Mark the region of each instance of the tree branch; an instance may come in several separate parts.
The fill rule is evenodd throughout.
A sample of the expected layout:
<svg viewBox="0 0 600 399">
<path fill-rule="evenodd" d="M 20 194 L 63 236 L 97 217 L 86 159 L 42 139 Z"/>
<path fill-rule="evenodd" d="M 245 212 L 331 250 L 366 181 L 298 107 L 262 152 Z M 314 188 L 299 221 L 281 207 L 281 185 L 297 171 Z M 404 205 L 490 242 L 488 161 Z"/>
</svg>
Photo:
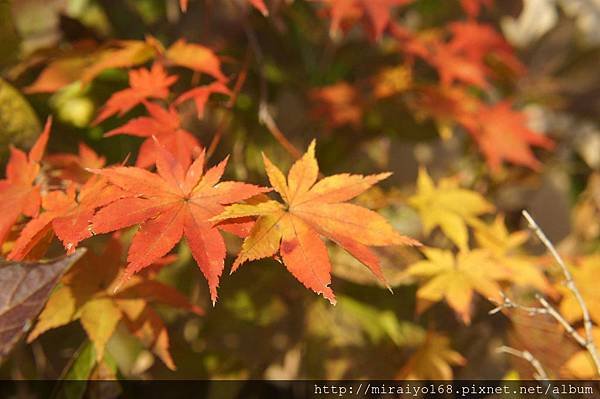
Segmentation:
<svg viewBox="0 0 600 399">
<path fill-rule="evenodd" d="M 525 360 L 529 362 L 535 371 L 534 378 L 537 380 L 547 380 L 549 379 L 548 375 L 541 364 L 537 358 L 532 355 L 529 351 L 521 351 L 511 347 L 506 346 L 502 346 L 497 349 L 497 353 L 506 353 Z"/>
<path fill-rule="evenodd" d="M 529 213 L 524 209 L 522 213 L 529 225 L 529 227 L 537 236 L 544 245 L 550 252 L 562 270 L 565 280 L 565 284 L 575 297 L 582 311 L 585 334 L 585 339 L 578 341 L 590 354 L 593 360 L 596 370 L 597 375 L 600 375 L 600 358 L 597 347 L 595 344 L 593 334 L 593 326 L 589 311 L 581 293 L 574 282 L 572 275 L 559 253 Z M 552 309 L 545 299 L 538 298 L 545 308 L 544 302 Z M 560 316 L 556 310 L 553 311 Z"/>
</svg>

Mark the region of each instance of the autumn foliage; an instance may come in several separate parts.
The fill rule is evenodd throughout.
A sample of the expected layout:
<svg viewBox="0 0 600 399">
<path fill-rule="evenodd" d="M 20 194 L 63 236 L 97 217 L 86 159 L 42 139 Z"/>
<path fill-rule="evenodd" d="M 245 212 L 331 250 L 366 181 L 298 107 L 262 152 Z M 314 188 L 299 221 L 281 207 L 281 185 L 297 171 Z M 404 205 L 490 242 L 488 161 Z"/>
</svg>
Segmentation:
<svg viewBox="0 0 600 399">
<path fill-rule="evenodd" d="M 28 97 L 44 124 L 27 150 L 10 145 L 0 186 L 0 254 L 10 262 L 35 262 L 75 253 L 82 257 L 63 274 L 27 335 L 26 343 L 43 342 L 53 329 L 83 328 L 81 353 L 94 353 L 86 377 L 147 374 L 154 355 L 173 373 L 180 361 L 190 377 L 339 378 L 347 377 L 449 379 L 456 375 L 476 378 L 477 362 L 488 363 L 467 350 L 470 335 L 483 334 L 481 352 L 492 353 L 491 341 L 538 353 L 545 352 L 522 332 L 530 327 L 569 342 L 561 324 L 548 316 L 536 321 L 523 315 L 523 308 L 505 306 L 500 317 L 486 314 L 509 297 L 528 306 L 542 295 L 579 331 L 587 322 L 572 291 L 565 289 L 561 273 L 527 230 L 518 213 L 529 204 L 517 196 L 539 188 L 547 164 L 555 163 L 562 137 L 536 128 L 525 109 L 537 100 L 523 92 L 532 73 L 494 21 L 505 8 L 493 0 L 448 1 L 444 6 L 425 0 L 312 0 L 291 2 L 262 0 L 166 1 L 153 13 L 161 15 L 140 34 L 128 34 L 106 9 L 95 5 L 81 15 L 74 33 L 65 32 L 52 48 L 35 50 L 15 63 L 5 76 Z M 591 283 L 600 266 L 597 254 L 599 232 L 580 228 L 564 246 L 566 260 L 589 306 L 594 332 L 598 336 L 600 297 Z M 587 351 L 571 341 L 553 362 L 540 355 L 550 374 L 557 377 L 591 377 L 596 373 Z M 578 172 L 587 188 L 574 209 L 598 225 L 598 171 Z M 533 375 L 527 364 L 505 359 L 491 373 L 529 378 Z M 246 358 L 242 346 L 254 344 L 266 354 L 276 345 L 277 358 L 259 366 Z M 320 366 L 305 372 L 286 363 L 306 351 L 305 370 L 315 360 L 308 344 L 322 345 Z M 353 371 L 353 353 L 368 364 L 392 350 L 396 359 L 383 370 L 369 367 Z M 131 344 L 124 336 L 136 342 L 135 358 L 126 361 L 110 352 Z M 225 324 L 239 333 L 265 328 L 266 339 L 231 337 Z M 146 8 L 118 5 L 142 20 L 155 18 Z M 92 33 L 106 23 L 114 25 L 109 35 Z M 192 361 L 202 361 L 202 371 L 193 375 Z M 100 25 L 91 22 L 101 10 Z"/>
</svg>

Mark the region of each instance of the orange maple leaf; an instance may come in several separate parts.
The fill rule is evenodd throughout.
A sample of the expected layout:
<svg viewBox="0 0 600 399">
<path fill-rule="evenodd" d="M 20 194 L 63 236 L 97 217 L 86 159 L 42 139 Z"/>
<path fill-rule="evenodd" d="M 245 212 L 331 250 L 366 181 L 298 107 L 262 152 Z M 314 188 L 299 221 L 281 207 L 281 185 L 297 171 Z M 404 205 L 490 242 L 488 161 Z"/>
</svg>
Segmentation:
<svg viewBox="0 0 600 399">
<path fill-rule="evenodd" d="M 333 175 L 317 182 L 319 170 L 315 155 L 315 144 L 313 140 L 304 156 L 292 166 L 287 177 L 263 155 L 265 167 L 271 185 L 280 195 L 284 203 L 271 200 L 254 204 L 237 204 L 227 207 L 223 213 L 212 220 L 218 221 L 253 216 L 259 216 L 249 236 L 245 238 L 242 248 L 232 267 L 232 273 L 244 262 L 274 256 L 278 251 L 286 268 L 305 286 L 335 303 L 335 295 L 329 286 L 331 282 L 331 266 L 326 247 L 320 236 L 326 237 L 339 245 L 364 264 L 381 280 L 385 281 L 378 258 L 368 246 L 407 245 L 418 245 L 417 241 L 401 235 L 382 217 L 371 210 L 345 202 L 364 192 L 376 183 L 388 177 L 389 173 L 368 176 L 344 174 Z"/>
<path fill-rule="evenodd" d="M 221 63 L 219 57 L 209 48 L 198 44 L 188 43 L 183 39 L 180 39 L 167 49 L 165 56 L 167 60 L 176 65 L 188 68 L 197 72 L 206 73 L 211 76 L 220 81 L 226 81 L 227 79 L 223 74 L 221 70 Z"/>
<path fill-rule="evenodd" d="M 197 87 L 185 92 L 179 96 L 175 102 L 175 104 L 180 104 L 189 100 L 194 100 L 199 120 L 203 117 L 206 104 L 210 96 L 210 95 L 219 93 L 231 96 L 231 91 L 222 82 L 213 82 L 212 84 Z"/>
<path fill-rule="evenodd" d="M 116 201 L 98 211 L 92 220 L 92 228 L 95 233 L 104 233 L 139 224 L 140 228 L 134 237 L 128 255 L 128 263 L 123 280 L 150 265 L 168 253 L 181 239 L 185 237 L 194 258 L 208 282 L 213 303 L 217 300 L 217 289 L 224 264 L 226 253 L 225 243 L 219 231 L 221 229 L 240 233 L 235 225 L 223 225 L 215 226 L 208 220 L 224 211 L 224 205 L 246 199 L 269 190 L 253 185 L 234 181 L 219 182 L 226 166 L 227 159 L 203 173 L 204 152 L 195 160 L 185 172 L 181 163 L 174 158 L 172 154 L 157 143 L 156 162 L 157 174 L 135 167 L 116 167 L 94 171 L 108 179 L 111 183 L 132 195 Z"/>
<path fill-rule="evenodd" d="M 154 63 L 150 70 L 144 68 L 129 71 L 129 88 L 114 93 L 108 100 L 93 124 L 97 124 L 117 113 L 121 116 L 146 99 L 166 99 L 169 94 L 169 87 L 177 80 L 177 76 L 169 76 L 163 67 L 160 63 Z"/>
<path fill-rule="evenodd" d="M 57 177 L 64 180 L 68 180 L 82 184 L 88 180 L 90 173 L 85 169 L 92 169 L 104 167 L 106 161 L 104 157 L 99 155 L 91 148 L 84 143 L 80 141 L 79 146 L 78 154 L 62 153 L 48 155 L 43 160 L 53 168 L 55 169 L 51 171 L 53 177 Z"/>
<path fill-rule="evenodd" d="M 341 29 L 343 24 L 349 21 L 364 20 L 371 34 L 374 39 L 379 39 L 388 25 L 392 8 L 405 5 L 410 3 L 414 0 L 313 0 L 327 3 L 331 20 L 330 29 L 330 33 L 337 33 Z"/>
<path fill-rule="evenodd" d="M 201 145 L 194 135 L 181 127 L 181 121 L 178 112 L 172 107 L 166 109 L 157 104 L 149 102 L 144 102 L 145 107 L 150 115 L 132 119 L 122 126 L 105 133 L 106 137 L 122 134 L 148 138 L 141 145 L 136 162 L 136 166 L 141 167 L 147 167 L 152 165 L 156 158 L 156 144 L 151 137 L 156 137 L 161 143 L 166 148 L 181 162 L 185 169 L 190 165 L 193 153 L 195 149 L 199 149 Z"/>
<path fill-rule="evenodd" d="M 511 70 L 514 74 L 521 74 L 525 72 L 525 67 L 516 56 L 514 50 L 498 31 L 495 30 L 491 25 L 479 23 L 475 21 L 462 21 L 450 24 L 449 29 L 452 34 L 452 37 L 449 43 L 449 47 L 455 51 L 463 53 L 469 59 L 476 63 L 483 63 L 488 57 L 492 56 Z"/>
<path fill-rule="evenodd" d="M 40 170 L 40 162 L 46 147 L 52 123 L 52 119 L 48 118 L 43 131 L 30 151 L 28 155 L 22 151 L 11 146 L 10 151 L 11 153 L 9 161 L 6 167 L 6 178 L 0 181 L 0 216 L 0 245 L 4 242 L 8 233 L 21 215 L 33 217 L 38 214 L 41 201 L 40 194 L 40 187 L 36 180 Z"/>
<path fill-rule="evenodd" d="M 360 94 L 354 86 L 344 82 L 341 82 L 336 84 L 311 90 L 309 97 L 315 104 L 312 111 L 316 120 L 326 120 L 331 129 L 348 124 L 358 128 L 363 116 L 362 105 L 360 101 Z"/>
<path fill-rule="evenodd" d="M 264 16 L 268 16 L 269 13 L 267 8 L 264 2 L 264 0 L 247 0 L 250 4 L 261 12 Z M 180 7 L 183 12 L 186 12 L 189 4 L 189 0 L 179 0 Z"/>
<path fill-rule="evenodd" d="M 461 6 L 470 18 L 476 18 L 479 14 L 483 5 L 491 9 L 494 0 L 460 0 Z"/>
<path fill-rule="evenodd" d="M 267 8 L 265 2 L 264 4 L 264 0 L 248 0 L 249 3 L 255 8 L 261 12 L 264 16 L 268 16 L 269 14 L 268 8 Z"/>
<path fill-rule="evenodd" d="M 96 209 L 128 195 L 117 187 L 108 185 L 107 180 L 98 176 L 92 176 L 78 192 L 74 184 L 69 185 L 66 191 L 51 191 L 42 198 L 43 212 L 28 222 L 21 232 L 8 257 L 13 260 L 23 260 L 41 243 L 45 241 L 49 234 L 53 231 L 67 249 L 67 253 L 73 253 L 79 242 L 92 236 L 92 232 L 89 228 L 89 224 Z"/>
<path fill-rule="evenodd" d="M 542 165 L 532 152 L 531 145 L 551 150 L 554 146 L 553 140 L 528 128 L 525 114 L 514 110 L 508 101 L 504 101 L 491 106 L 482 105 L 476 113 L 477 123 L 465 126 L 474 139 L 485 156 L 488 164 L 492 170 L 497 171 L 504 160 L 512 163 L 525 166 L 538 171 Z"/>
</svg>

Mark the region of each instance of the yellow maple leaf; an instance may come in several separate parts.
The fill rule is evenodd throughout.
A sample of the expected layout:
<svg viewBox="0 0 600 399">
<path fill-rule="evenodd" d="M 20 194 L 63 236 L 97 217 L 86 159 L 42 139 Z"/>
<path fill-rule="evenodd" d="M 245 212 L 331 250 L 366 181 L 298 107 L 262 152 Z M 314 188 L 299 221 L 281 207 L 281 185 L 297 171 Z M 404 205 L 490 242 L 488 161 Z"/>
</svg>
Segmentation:
<svg viewBox="0 0 600 399">
<path fill-rule="evenodd" d="M 429 302 L 438 302 L 445 299 L 449 306 L 453 308 L 465 323 L 470 323 L 470 308 L 474 292 L 480 293 L 483 297 L 499 301 L 501 288 L 498 282 L 509 279 L 508 271 L 495 263 L 487 250 L 476 249 L 471 251 L 461 251 L 455 256 L 451 251 L 432 248 L 426 248 L 422 250 L 427 259 L 412 264 L 406 271 L 406 275 L 418 278 L 425 281 L 417 291 L 417 299 Z"/>
<path fill-rule="evenodd" d="M 417 193 L 409 198 L 409 204 L 418 211 L 422 221 L 425 234 L 429 235 L 434 228 L 439 226 L 444 234 L 462 250 L 466 250 L 468 243 L 468 235 L 467 224 L 480 215 L 494 210 L 494 206 L 484 199 L 482 195 L 474 191 L 460 188 L 456 180 L 448 178 L 441 179 L 437 187 L 425 169 L 421 168 L 419 172 L 417 183 Z"/>
<path fill-rule="evenodd" d="M 544 274 L 537 264 L 534 257 L 526 256 L 521 249 L 521 245 L 528 239 L 529 233 L 525 231 L 509 232 L 504 221 L 504 216 L 498 215 L 490 225 L 477 220 L 473 220 L 474 234 L 475 238 L 480 247 L 489 251 L 493 260 L 500 266 L 508 270 L 510 279 L 515 285 L 533 287 L 545 293 L 551 294 L 553 292 L 552 288 Z"/>
<path fill-rule="evenodd" d="M 466 364 L 466 359 L 459 353 L 451 348 L 449 338 L 438 333 L 429 331 L 424 342 L 410 358 L 406 364 L 396 377 L 402 380 L 450 380 L 453 376 L 452 366 L 458 366 Z"/>
</svg>

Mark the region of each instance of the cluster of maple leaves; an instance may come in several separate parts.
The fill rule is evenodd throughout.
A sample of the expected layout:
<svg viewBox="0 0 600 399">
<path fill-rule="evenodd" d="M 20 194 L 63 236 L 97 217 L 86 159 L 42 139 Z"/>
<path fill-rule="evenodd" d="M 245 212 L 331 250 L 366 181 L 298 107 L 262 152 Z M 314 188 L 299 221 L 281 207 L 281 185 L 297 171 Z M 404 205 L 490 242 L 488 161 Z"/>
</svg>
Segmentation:
<svg viewBox="0 0 600 399">
<path fill-rule="evenodd" d="M 370 78 L 366 88 L 344 81 L 314 90 L 310 98 L 317 103 L 315 113 L 320 118 L 327 118 L 329 127 L 333 128 L 346 125 L 361 126 L 364 113 L 379 101 L 398 96 L 418 119 L 429 118 L 435 122 L 443 139 L 450 138 L 456 125 L 471 136 L 493 172 L 498 172 L 505 161 L 538 170 L 541 165 L 531 147 L 553 149 L 554 141 L 531 129 L 523 112 L 515 109 L 515 104 L 509 100 L 496 101 L 498 88 L 493 83 L 508 75 L 516 78 L 525 74 L 525 68 L 502 36 L 492 25 L 478 21 L 477 17 L 484 7 L 492 8 L 493 0 L 464 0 L 460 2 L 468 18 L 463 21 L 456 21 L 444 26 L 414 31 L 389 18 L 396 9 L 410 4 L 414 0 L 388 0 L 376 1 L 350 0 L 344 1 L 326 0 L 332 33 L 351 29 L 356 22 L 362 22 L 374 40 L 386 35 L 392 41 L 394 50 L 403 59 L 399 65 L 387 66 Z M 418 74 L 425 66 L 434 70 L 438 78 L 433 83 L 426 73 Z"/>
<path fill-rule="evenodd" d="M 153 37 L 144 41 L 118 41 L 93 54 L 72 54 L 50 62 L 35 82 L 26 89 L 30 93 L 55 91 L 75 81 L 89 82 L 106 69 L 129 67 L 129 87 L 114 93 L 100 110 L 93 124 L 99 124 L 113 116 L 122 117 L 138 105 L 144 107 L 148 115 L 132 119 L 116 129 L 106 132 L 105 136 L 125 134 L 145 138 L 136 157 L 136 166 L 106 166 L 103 158 L 81 142 L 78 154 L 54 154 L 43 157 L 52 127 L 51 117 L 29 154 L 12 147 L 5 178 L 1 182 L 0 244 L 11 261 L 42 258 L 55 236 L 71 254 L 82 241 L 96 235 L 120 231 L 132 226 L 138 227 L 129 247 L 125 270 L 120 273 L 121 253 L 119 238 L 110 238 L 101 254 L 89 253 L 63 278 L 60 288 L 54 292 L 28 339 L 34 339 L 46 330 L 79 320 L 94 344 L 98 360 L 103 358 L 104 348 L 120 320 L 170 368 L 174 368 L 164 324 L 147 303 L 157 301 L 201 313 L 180 294 L 154 279 L 153 265 L 165 265 L 169 252 L 184 238 L 198 266 L 208 282 L 211 298 L 214 305 L 226 255 L 226 249 L 221 230 L 244 238 L 242 249 L 233 266 L 233 271 L 244 261 L 276 256 L 301 283 L 335 303 L 335 297 L 331 288 L 331 266 L 322 236 L 328 238 L 347 250 L 383 280 L 378 258 L 368 247 L 418 243 L 399 234 L 377 213 L 347 202 L 390 174 L 367 176 L 343 174 L 317 180 L 319 174 L 313 142 L 304 156 L 293 165 L 287 178 L 264 156 L 265 167 L 272 187 L 285 203 L 270 200 L 265 194 L 273 189 L 242 182 L 221 181 L 228 159 L 210 168 L 206 167 L 205 150 L 197 138 L 183 127 L 177 107 L 188 101 L 194 101 L 199 119 L 203 116 L 205 104 L 212 94 L 231 95 L 217 56 L 208 48 L 180 40 L 165 50 Z M 166 70 L 174 65 L 212 76 L 213 82 L 193 88 L 174 97 L 171 88 L 178 78 Z M 131 68 L 153 60 L 152 67 Z M 262 2 L 253 2 L 260 10 Z"/>
<path fill-rule="evenodd" d="M 389 172 L 364 176 L 344 173 L 320 178 L 314 140 L 286 175 L 263 154 L 264 169 L 270 186 L 222 180 L 228 159 L 209 167 L 207 151 L 194 134 L 182 125 L 180 106 L 192 100 L 200 120 L 211 96 L 230 97 L 234 95 L 217 55 L 208 47 L 179 40 L 167 48 L 150 36 L 144 41 L 114 41 L 99 49 L 78 48 L 50 61 L 26 91 L 30 93 L 53 92 L 75 82 L 87 84 L 109 68 L 129 68 L 129 87 L 112 94 L 100 110 L 92 124 L 100 125 L 109 119 L 123 118 L 134 109 L 144 109 L 144 115 L 127 121 L 104 136 L 126 135 L 144 138 L 133 166 L 107 165 L 104 158 L 82 143 L 77 154 L 44 154 L 52 126 L 51 118 L 29 154 L 12 147 L 5 179 L 0 181 L 0 246 L 10 260 L 40 259 L 56 236 L 69 254 L 90 237 L 107 234 L 101 253 L 90 252 L 65 275 L 28 338 L 32 340 L 47 330 L 79 320 L 95 347 L 98 360 L 120 321 L 170 368 L 174 368 L 165 324 L 149 304 L 157 301 L 199 314 L 203 311 L 172 288 L 155 280 L 157 269 L 174 261 L 171 251 L 184 240 L 208 284 L 211 299 L 214 305 L 227 254 L 223 232 L 243 238 L 242 246 L 232 266 L 232 272 L 246 262 L 271 257 L 278 259 L 301 284 L 335 303 L 336 298 L 331 286 L 331 264 L 324 238 L 338 245 L 367 267 L 386 286 L 378 254 L 371 247 L 398 245 L 420 246 L 419 242 L 397 232 L 380 214 L 349 202 L 389 176 Z M 401 94 L 414 112 L 435 120 L 443 137 L 449 135 L 454 124 L 462 127 L 476 142 L 493 171 L 506 161 L 536 169 L 540 166 L 530 146 L 551 148 L 554 142 L 528 128 L 525 116 L 508 101 L 492 102 L 493 81 L 497 76 L 499 65 L 516 76 L 525 70 L 495 28 L 475 21 L 483 7 L 492 7 L 492 0 L 461 0 L 468 19 L 437 30 L 413 32 L 389 18 L 394 9 L 410 4 L 413 0 L 323 0 L 321 9 L 331 20 L 331 35 L 349 30 L 359 21 L 374 41 L 389 35 L 405 62 L 383 70 L 372 79 L 372 94 L 366 99 L 348 82 L 314 90 L 311 95 L 333 128 L 345 124 L 359 125 L 368 102 Z M 482 218 L 496 209 L 477 192 L 462 188 L 457 178 L 444 178 L 436 184 L 424 168 L 419 173 L 416 192 L 407 202 L 419 213 L 425 238 L 438 229 L 458 250 L 422 247 L 425 258 L 409 266 L 404 274 L 418 282 L 419 312 L 440 301 L 446 301 L 466 324 L 472 316 L 474 292 L 494 301 L 506 286 L 531 287 L 554 298 L 557 294 L 536 262 L 521 247 L 528 237 L 526 232 L 510 233 L 500 215 L 490 224 Z M 448 338 L 432 333 L 413 363 L 439 349 L 443 368 L 464 363 L 464 358 L 449 348 Z M 178 81 L 177 68 L 186 68 L 211 80 L 181 93 L 174 93 L 173 86 Z M 435 83 L 414 79 L 417 62 L 423 62 L 436 71 L 439 78 Z M 561 309 L 572 322 L 581 319 L 572 297 L 563 291 Z M 136 226 L 123 269 L 121 232 Z M 587 359 L 582 351 L 571 360 L 572 370 L 581 370 L 579 363 Z M 265 3 L 261 0 L 248 1 L 265 16 L 269 13 Z M 597 291 L 584 293 L 595 303 L 592 314 L 597 322 Z M 584 275 L 593 267 L 584 263 L 580 273 Z M 181 9 L 187 9 L 188 1 L 180 0 Z"/>
</svg>

